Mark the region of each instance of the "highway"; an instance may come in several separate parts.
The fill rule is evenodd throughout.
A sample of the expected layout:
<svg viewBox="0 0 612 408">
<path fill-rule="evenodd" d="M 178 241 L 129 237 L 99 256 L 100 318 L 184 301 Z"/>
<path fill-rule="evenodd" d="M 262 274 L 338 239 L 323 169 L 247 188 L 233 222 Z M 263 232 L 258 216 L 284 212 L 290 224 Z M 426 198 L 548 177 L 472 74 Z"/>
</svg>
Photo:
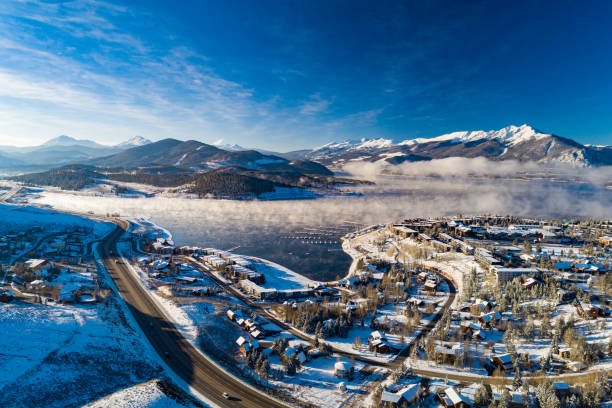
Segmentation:
<svg viewBox="0 0 612 408">
<path fill-rule="evenodd" d="M 134 276 L 118 255 L 116 244 L 129 225 L 126 221 L 116 220 L 117 228 L 103 240 L 99 248 L 103 263 L 123 299 L 151 345 L 171 370 L 196 391 L 219 407 L 249 407 L 253 408 L 284 407 L 289 406 L 251 387 L 229 374 L 225 370 L 208 359 L 188 341 L 182 335 L 168 319 Z M 227 392 L 233 397 L 229 400 L 224 398 L 223 392 Z"/>
</svg>

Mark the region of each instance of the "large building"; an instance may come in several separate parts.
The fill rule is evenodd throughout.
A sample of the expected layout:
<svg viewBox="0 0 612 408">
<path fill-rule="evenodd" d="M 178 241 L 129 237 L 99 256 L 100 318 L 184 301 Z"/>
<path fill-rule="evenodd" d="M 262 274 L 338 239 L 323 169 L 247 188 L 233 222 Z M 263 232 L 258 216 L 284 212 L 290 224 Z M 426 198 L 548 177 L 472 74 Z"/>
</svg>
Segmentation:
<svg viewBox="0 0 612 408">
<path fill-rule="evenodd" d="M 394 234 L 399 236 L 403 238 L 415 237 L 418 235 L 418 231 L 417 231 L 413 229 L 402 225 L 394 224 L 392 227 L 392 231 Z"/>
<path fill-rule="evenodd" d="M 278 292 L 276 289 L 272 289 L 264 288 L 253 282 L 247 279 L 243 279 L 239 281 L 240 287 L 247 293 L 261 299 L 272 299 L 278 297 Z"/>
<path fill-rule="evenodd" d="M 536 268 L 512 268 L 494 267 L 493 269 L 496 273 L 498 283 L 502 284 L 512 280 L 517 277 L 528 276 L 538 276 L 542 274 L 542 271 Z"/>
<path fill-rule="evenodd" d="M 600 245 L 607 247 L 612 246 L 612 236 L 601 236 L 598 241 Z"/>
<path fill-rule="evenodd" d="M 490 251 L 484 248 L 476 248 L 474 254 L 474 259 L 478 262 L 483 266 L 488 268 L 494 266 L 501 265 L 501 261 L 494 256 Z"/>
</svg>

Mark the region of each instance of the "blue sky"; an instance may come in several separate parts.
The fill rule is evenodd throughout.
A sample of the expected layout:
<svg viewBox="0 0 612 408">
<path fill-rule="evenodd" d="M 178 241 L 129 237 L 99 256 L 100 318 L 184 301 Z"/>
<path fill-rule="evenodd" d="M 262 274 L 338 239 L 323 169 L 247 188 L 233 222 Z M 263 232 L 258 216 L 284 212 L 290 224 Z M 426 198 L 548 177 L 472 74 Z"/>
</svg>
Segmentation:
<svg viewBox="0 0 612 408">
<path fill-rule="evenodd" d="M 239 144 L 282 151 L 315 146 L 337 140 L 383 137 L 398 140 L 435 136 L 457 130 L 486 130 L 527 123 L 543 131 L 573 138 L 583 143 L 612 144 L 612 27 L 612 8 L 605 2 L 556 1 L 552 2 L 429 1 L 425 2 L 347 1 L 319 2 L 259 1 L 231 2 L 130 0 L 27 1 L 2 0 L 0 10 L 0 144 L 32 145 L 61 134 L 115 144 L 137 134 L 156 140 L 167 137 Z"/>
</svg>

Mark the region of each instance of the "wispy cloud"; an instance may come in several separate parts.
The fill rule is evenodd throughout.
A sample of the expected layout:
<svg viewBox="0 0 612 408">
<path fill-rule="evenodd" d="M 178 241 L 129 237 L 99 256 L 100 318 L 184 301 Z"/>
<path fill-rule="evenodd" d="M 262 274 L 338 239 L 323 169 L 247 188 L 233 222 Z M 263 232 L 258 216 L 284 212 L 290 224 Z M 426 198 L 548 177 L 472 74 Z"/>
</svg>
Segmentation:
<svg viewBox="0 0 612 408">
<path fill-rule="evenodd" d="M 27 111 L 34 121 L 50 112 L 70 120 L 81 121 L 84 115 L 89 122 L 108 123 L 110 119 L 117 124 L 120 137 L 125 137 L 121 124 L 132 122 L 132 127 L 157 128 L 159 134 L 171 130 L 178 133 L 191 126 L 207 133 L 227 122 L 234 127 L 241 127 L 243 120 L 266 111 L 266 103 L 253 101 L 252 91 L 238 83 L 221 78 L 209 65 L 206 57 L 185 46 L 166 48 L 146 44 L 131 34 L 123 32 L 112 20 L 115 16 L 125 14 L 127 9 L 104 2 L 88 0 L 53 4 L 36 1 L 10 1 L 0 6 L 0 24 L 10 36 L 0 39 L 0 72 L 0 101 L 5 112 L 13 110 L 15 114 Z M 33 28 L 19 24 L 17 20 L 40 24 L 63 32 L 62 47 L 39 38 Z M 78 49 L 73 57 L 65 46 L 75 39 L 86 38 L 95 40 L 89 53 Z M 33 127 L 5 129 L 0 138 L 10 139 L 16 136 L 12 132 L 25 136 Z M 116 48 L 110 49 L 99 46 L 100 42 Z M 114 53 L 118 51 L 126 54 L 118 58 Z M 14 104 L 16 100 L 28 101 L 24 104 Z M 65 48 L 55 53 L 54 47 Z"/>
<path fill-rule="evenodd" d="M 215 61 L 196 49 L 190 42 L 160 28 L 153 33 L 142 34 L 141 22 L 156 18 L 145 11 L 98 0 L 79 0 L 49 3 L 39 0 L 7 0 L 0 3 L 0 32 L 6 33 L 0 40 L 0 116 L 18 119 L 5 122 L 0 132 L 0 143 L 12 143 L 17 138 L 28 141 L 45 139 L 61 133 L 79 132 L 72 136 L 93 138 L 105 142 L 117 142 L 134 135 L 146 133 L 148 138 L 176 137 L 209 140 L 221 139 L 271 148 L 277 143 L 297 148 L 308 146 L 313 135 L 334 138 L 344 138 L 343 132 L 375 125 L 382 109 L 352 110 L 346 106 L 336 110 L 335 97 L 305 89 L 304 94 L 288 100 L 286 95 L 273 95 L 263 99 L 254 88 L 219 73 L 215 66 Z M 287 66 L 270 68 L 271 75 L 287 75 L 293 78 L 306 78 L 308 73 Z"/>
<path fill-rule="evenodd" d="M 323 99 L 319 92 L 311 95 L 309 99 L 301 104 L 299 111 L 302 115 L 311 115 L 320 113 L 325 112 L 329 108 L 333 101 L 327 99 Z"/>
</svg>

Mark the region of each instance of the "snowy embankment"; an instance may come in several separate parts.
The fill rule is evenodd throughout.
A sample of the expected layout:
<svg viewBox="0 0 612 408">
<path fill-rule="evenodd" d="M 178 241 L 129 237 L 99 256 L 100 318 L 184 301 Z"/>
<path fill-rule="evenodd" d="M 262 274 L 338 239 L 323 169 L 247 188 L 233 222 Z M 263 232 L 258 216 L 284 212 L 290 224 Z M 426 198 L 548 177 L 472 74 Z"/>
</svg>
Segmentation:
<svg viewBox="0 0 612 408">
<path fill-rule="evenodd" d="M 373 230 L 371 231 L 353 238 L 347 238 L 342 240 L 342 250 L 346 253 L 352 258 L 352 262 L 349 268 L 346 278 L 353 276 L 356 272 L 360 260 L 365 258 L 365 253 L 357 249 L 360 248 L 363 243 L 369 240 L 378 233 L 378 230 Z M 365 229 L 368 230 L 374 227 L 370 226 Z"/>
<path fill-rule="evenodd" d="M 131 232 L 135 234 L 150 235 L 168 240 L 172 240 L 173 238 L 172 233 L 168 230 L 154 223 L 150 218 L 146 217 L 139 217 L 137 218 L 129 219 L 130 224 Z"/>
<path fill-rule="evenodd" d="M 458 295 L 462 294 L 463 288 L 463 276 L 469 276 L 472 270 L 474 270 L 479 274 L 483 273 L 481 266 L 475 261 L 473 256 L 467 255 L 460 253 L 444 254 L 437 260 L 428 260 L 423 262 L 423 264 L 429 266 L 437 268 L 444 272 L 448 277 L 452 278 L 454 284 L 455 284 Z M 456 305 L 459 301 L 460 297 L 461 296 L 456 296 L 452 306 Z M 449 257 L 446 260 L 443 256 Z"/>
</svg>

